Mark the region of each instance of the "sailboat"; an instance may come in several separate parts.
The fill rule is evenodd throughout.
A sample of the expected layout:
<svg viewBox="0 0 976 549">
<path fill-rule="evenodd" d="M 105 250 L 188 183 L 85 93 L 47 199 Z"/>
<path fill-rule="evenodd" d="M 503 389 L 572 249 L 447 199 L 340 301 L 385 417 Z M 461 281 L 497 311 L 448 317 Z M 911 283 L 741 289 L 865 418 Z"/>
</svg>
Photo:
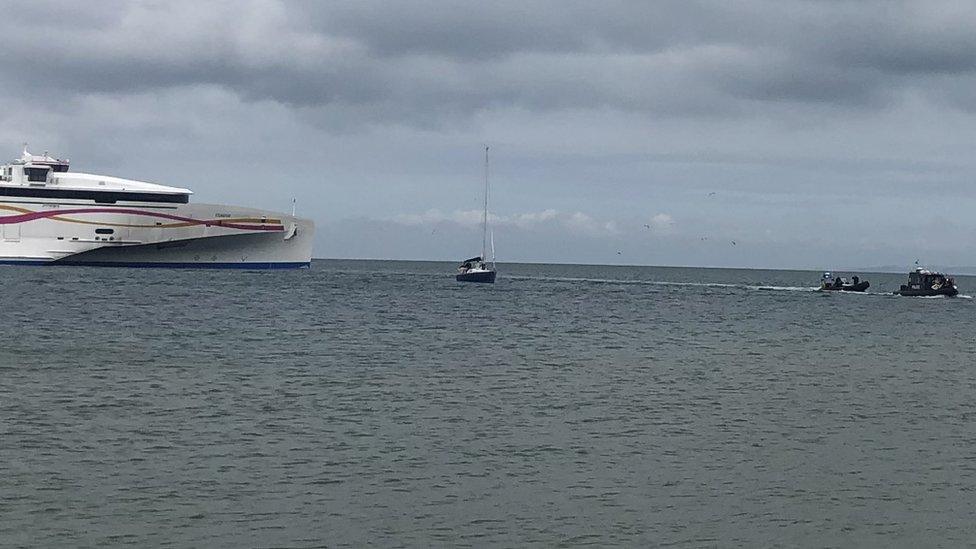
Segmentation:
<svg viewBox="0 0 976 549">
<path fill-rule="evenodd" d="M 489 147 L 485 146 L 485 187 L 484 202 L 482 252 L 480 256 L 465 260 L 458 268 L 456 280 L 460 282 L 494 283 L 496 276 L 493 234 L 491 236 L 491 261 L 487 261 L 486 248 L 489 233 L 488 226 L 489 170 L 488 157 Z"/>
</svg>

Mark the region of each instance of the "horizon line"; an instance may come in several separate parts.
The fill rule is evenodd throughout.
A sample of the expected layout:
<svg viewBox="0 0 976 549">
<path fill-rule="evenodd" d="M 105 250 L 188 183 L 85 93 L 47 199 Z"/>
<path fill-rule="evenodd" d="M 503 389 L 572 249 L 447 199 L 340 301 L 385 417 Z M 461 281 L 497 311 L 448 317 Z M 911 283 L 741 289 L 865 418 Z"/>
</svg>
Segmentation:
<svg viewBox="0 0 976 549">
<path fill-rule="evenodd" d="M 815 268 L 779 267 L 746 267 L 724 266 L 676 265 L 629 264 L 623 263 L 580 263 L 553 261 L 508 261 L 510 262 L 497 262 L 502 265 L 508 264 L 517 265 L 554 265 L 604 267 L 631 267 L 654 268 L 683 269 L 733 270 L 768 271 L 789 271 L 850 273 L 854 272 L 884 274 L 899 274 L 912 271 L 913 267 L 902 268 L 892 265 L 888 265 L 854 268 L 833 268 L 829 269 Z M 312 261 L 364 261 L 387 262 L 391 261 L 421 263 L 457 263 L 457 260 L 420 259 L 376 258 L 330 257 L 313 257 Z M 932 268 L 947 270 L 968 271 L 976 274 L 976 266 L 947 266 L 933 265 Z"/>
</svg>

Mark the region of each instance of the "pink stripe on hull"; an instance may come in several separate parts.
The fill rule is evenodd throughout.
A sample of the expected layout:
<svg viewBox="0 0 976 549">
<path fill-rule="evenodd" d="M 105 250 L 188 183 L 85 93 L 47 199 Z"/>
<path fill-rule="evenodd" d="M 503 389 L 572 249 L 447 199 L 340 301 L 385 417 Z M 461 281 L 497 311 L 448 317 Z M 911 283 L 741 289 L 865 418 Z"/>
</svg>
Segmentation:
<svg viewBox="0 0 976 549">
<path fill-rule="evenodd" d="M 243 230 L 274 231 L 284 231 L 283 225 L 263 225 L 232 223 L 219 220 L 201 220 L 162 213 L 128 209 L 83 208 L 79 209 L 52 211 L 54 210 L 36 212 L 0 217 L 0 224 L 13 224 L 22 223 L 38 219 L 75 214 L 102 213 L 122 213 L 166 219 L 200 225 L 215 226 Z"/>
</svg>

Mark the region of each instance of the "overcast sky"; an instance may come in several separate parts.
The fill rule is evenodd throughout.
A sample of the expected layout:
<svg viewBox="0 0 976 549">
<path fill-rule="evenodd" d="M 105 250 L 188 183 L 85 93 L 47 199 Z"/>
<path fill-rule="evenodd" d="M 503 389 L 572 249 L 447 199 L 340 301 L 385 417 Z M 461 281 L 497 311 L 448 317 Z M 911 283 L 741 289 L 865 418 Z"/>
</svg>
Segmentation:
<svg viewBox="0 0 976 549">
<path fill-rule="evenodd" d="M 117 1 L 80 2 L 0 2 L 5 21 L 0 60 L 0 152 L 13 159 L 25 140 L 37 151 L 71 158 L 72 168 L 192 188 L 197 202 L 221 202 L 289 211 L 294 196 L 300 213 L 318 223 L 316 257 L 462 259 L 480 251 L 479 219 L 484 143 L 492 147 L 492 207 L 499 260 L 711 266 L 836 268 L 910 264 L 917 257 L 930 264 L 976 265 L 976 6 L 967 1 L 766 1 L 432 2 Z"/>
</svg>

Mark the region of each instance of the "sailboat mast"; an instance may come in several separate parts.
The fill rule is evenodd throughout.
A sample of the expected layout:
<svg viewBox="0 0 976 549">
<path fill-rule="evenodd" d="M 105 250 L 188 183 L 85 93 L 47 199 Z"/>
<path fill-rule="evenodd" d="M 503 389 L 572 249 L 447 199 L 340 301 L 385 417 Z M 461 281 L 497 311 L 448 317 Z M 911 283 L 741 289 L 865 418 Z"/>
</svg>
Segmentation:
<svg viewBox="0 0 976 549">
<path fill-rule="evenodd" d="M 487 245 L 488 204 L 489 186 L 488 184 L 489 176 L 489 163 L 488 156 L 489 148 L 486 144 L 485 149 L 485 188 L 484 201 L 483 224 L 483 239 L 482 252 L 481 256 L 483 261 L 487 261 L 486 251 Z"/>
</svg>

